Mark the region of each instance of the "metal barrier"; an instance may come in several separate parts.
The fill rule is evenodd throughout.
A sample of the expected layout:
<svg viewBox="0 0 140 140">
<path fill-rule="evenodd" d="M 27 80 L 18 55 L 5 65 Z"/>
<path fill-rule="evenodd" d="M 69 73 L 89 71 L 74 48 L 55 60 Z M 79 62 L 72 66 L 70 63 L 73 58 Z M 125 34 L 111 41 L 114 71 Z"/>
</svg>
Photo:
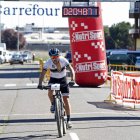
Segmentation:
<svg viewBox="0 0 140 140">
<path fill-rule="evenodd" d="M 45 82 L 45 84 L 48 80 L 49 82 L 50 76 L 50 70 L 49 68 L 46 72 L 45 76 L 44 77 L 43 82 Z M 40 68 L 39 71 L 42 72 L 44 64 L 43 60 L 41 59 L 39 59 Z"/>
<path fill-rule="evenodd" d="M 44 63 L 42 59 L 39 59 L 39 61 L 40 67 L 39 72 L 42 72 Z"/>
<path fill-rule="evenodd" d="M 108 68 L 109 73 L 111 70 L 118 71 L 137 71 L 136 67 L 134 66 L 136 65 L 120 65 L 114 64 L 110 64 L 109 63 Z"/>
</svg>

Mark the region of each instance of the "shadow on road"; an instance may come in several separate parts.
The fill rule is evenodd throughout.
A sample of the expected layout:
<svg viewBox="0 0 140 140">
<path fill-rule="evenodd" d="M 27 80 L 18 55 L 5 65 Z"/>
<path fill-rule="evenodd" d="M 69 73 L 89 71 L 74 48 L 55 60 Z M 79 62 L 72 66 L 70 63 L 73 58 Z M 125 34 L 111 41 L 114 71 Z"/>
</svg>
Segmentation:
<svg viewBox="0 0 140 140">
<path fill-rule="evenodd" d="M 57 135 L 51 135 L 51 134 L 42 134 L 42 135 L 27 135 L 27 136 L 17 136 L 17 137 L 4 137 L 4 138 L 0 138 L 1 140 L 30 140 L 30 139 L 57 139 Z M 31 131 L 32 133 L 37 133 L 38 131 L 36 132 L 36 131 Z M 24 133 L 24 134 L 28 132 L 21 132 Z M 6 134 L 9 134 L 9 133 L 6 133 Z M 17 133 L 17 132 L 16 133 Z M 41 132 L 42 133 L 42 132 Z M 5 133 L 4 133 L 5 134 Z"/>
<path fill-rule="evenodd" d="M 0 68 L 0 71 L 14 71 L 12 70 L 17 71 L 26 71 L 31 70 L 29 71 L 34 70 L 39 70 L 39 68 Z"/>
<path fill-rule="evenodd" d="M 127 108 L 121 105 L 115 104 L 108 102 L 110 103 L 104 102 L 86 102 L 89 104 L 96 106 L 98 108 L 106 109 L 111 110 L 124 111 L 138 111 L 135 109 L 131 108 Z"/>
<path fill-rule="evenodd" d="M 26 72 L 22 73 L 18 72 L 14 73 L 9 73 L 11 72 L 7 73 L 0 73 L 0 78 L 9 78 L 7 79 L 14 78 L 38 78 L 40 73 L 38 72 L 28 72 L 24 73 Z"/>
<path fill-rule="evenodd" d="M 133 117 L 119 116 L 105 116 L 101 117 L 81 117 L 71 118 L 72 121 L 90 121 L 105 120 L 140 120 L 140 117 Z M 9 120 L 0 120 L 0 123 L 4 124 L 8 124 L 8 123 L 12 124 L 17 123 L 35 123 L 50 122 L 55 122 L 55 119 L 16 119 L 12 120 L 13 119 Z"/>
</svg>

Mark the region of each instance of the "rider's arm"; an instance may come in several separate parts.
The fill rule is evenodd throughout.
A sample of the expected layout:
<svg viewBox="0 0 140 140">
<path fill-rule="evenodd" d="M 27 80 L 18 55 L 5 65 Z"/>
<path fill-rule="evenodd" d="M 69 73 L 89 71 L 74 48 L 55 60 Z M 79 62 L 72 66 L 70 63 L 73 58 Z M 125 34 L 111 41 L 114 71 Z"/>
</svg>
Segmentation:
<svg viewBox="0 0 140 140">
<path fill-rule="evenodd" d="M 44 68 L 40 75 L 39 80 L 39 85 L 42 85 L 42 81 L 43 81 L 45 73 L 46 73 L 46 70 Z"/>
<path fill-rule="evenodd" d="M 70 72 L 71 77 L 71 81 L 75 81 L 75 73 L 73 68 L 70 63 L 68 66 L 67 64 L 67 67 Z"/>
</svg>

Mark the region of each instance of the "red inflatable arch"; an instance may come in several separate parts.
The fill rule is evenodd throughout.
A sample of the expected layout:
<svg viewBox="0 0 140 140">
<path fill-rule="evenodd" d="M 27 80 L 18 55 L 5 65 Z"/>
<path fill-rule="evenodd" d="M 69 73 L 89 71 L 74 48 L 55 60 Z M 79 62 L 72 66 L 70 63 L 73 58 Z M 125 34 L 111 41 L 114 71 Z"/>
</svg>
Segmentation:
<svg viewBox="0 0 140 140">
<path fill-rule="evenodd" d="M 70 34 L 71 46 L 73 65 L 76 73 L 76 83 L 81 86 L 97 86 L 101 85 L 106 81 L 107 75 L 106 55 L 105 45 L 104 36 L 104 32 L 102 23 L 101 8 L 100 2 L 95 3 L 97 4 L 95 5 L 99 7 L 99 16 L 97 17 L 69 17 L 69 30 Z"/>
</svg>

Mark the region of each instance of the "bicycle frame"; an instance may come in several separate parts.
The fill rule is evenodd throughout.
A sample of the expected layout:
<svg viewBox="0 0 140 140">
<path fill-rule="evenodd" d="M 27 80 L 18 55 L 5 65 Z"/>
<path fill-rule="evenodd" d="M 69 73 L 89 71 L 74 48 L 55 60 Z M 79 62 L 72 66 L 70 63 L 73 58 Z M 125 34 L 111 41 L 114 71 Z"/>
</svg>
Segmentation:
<svg viewBox="0 0 140 140">
<path fill-rule="evenodd" d="M 55 118 L 57 123 L 58 135 L 60 137 L 61 137 L 66 134 L 66 122 L 64 116 L 65 118 L 65 111 L 64 106 L 63 99 L 60 89 L 60 84 L 52 84 L 50 89 L 53 90 L 54 90 L 54 95 L 53 93 L 55 104 Z"/>
</svg>

